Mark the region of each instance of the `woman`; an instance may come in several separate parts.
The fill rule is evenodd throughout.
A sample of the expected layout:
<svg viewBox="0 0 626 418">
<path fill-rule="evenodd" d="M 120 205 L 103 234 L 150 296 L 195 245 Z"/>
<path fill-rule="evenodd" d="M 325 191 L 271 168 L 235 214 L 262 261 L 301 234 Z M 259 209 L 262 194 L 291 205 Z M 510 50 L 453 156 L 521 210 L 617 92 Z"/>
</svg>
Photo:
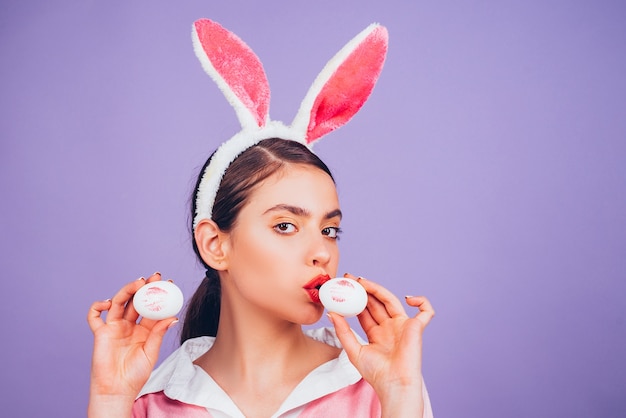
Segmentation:
<svg viewBox="0 0 626 418">
<path fill-rule="evenodd" d="M 278 138 L 266 135 L 277 127 L 261 125 L 253 134 L 245 127 L 208 160 L 198 179 L 192 202 L 194 250 L 207 269 L 206 277 L 188 305 L 180 347 L 153 373 L 163 335 L 178 320 L 171 318 L 157 321 L 140 318 L 131 303 L 134 293 L 146 283 L 162 279 L 158 273 L 125 285 L 111 300 L 93 303 L 87 318 L 95 337 L 90 389 L 89 416 L 144 417 L 184 416 L 189 417 L 240 417 L 373 416 L 398 417 L 433 416 L 421 374 L 422 333 L 435 312 L 425 297 L 406 297 L 407 304 L 419 308 L 417 316 L 409 317 L 398 299 L 377 283 L 347 274 L 351 278 L 358 279 L 368 293 L 368 307 L 357 317 L 370 344 L 359 340 L 343 317 L 333 313 L 328 314 L 335 328 L 303 332 L 302 326 L 316 323 L 324 312 L 315 289 L 324 281 L 336 276 L 339 256 L 337 241 L 340 230 L 341 212 L 334 181 L 328 168 L 306 145 L 289 137 L 298 135 L 281 127 L 277 131 L 289 134 Z M 268 120 L 267 114 L 250 120 Z M 100 316 L 107 310 L 106 322 Z M 317 136 L 308 131 L 306 137 Z"/>
</svg>

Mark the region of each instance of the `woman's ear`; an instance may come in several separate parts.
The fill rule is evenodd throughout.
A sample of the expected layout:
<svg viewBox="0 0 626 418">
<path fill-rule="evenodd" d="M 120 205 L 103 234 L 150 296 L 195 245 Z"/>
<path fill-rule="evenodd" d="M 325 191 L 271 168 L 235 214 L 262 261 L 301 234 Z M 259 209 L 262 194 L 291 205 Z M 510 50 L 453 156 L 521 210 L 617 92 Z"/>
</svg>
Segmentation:
<svg viewBox="0 0 626 418">
<path fill-rule="evenodd" d="M 228 266 L 227 260 L 229 235 L 221 230 L 213 220 L 207 219 L 202 219 L 196 226 L 194 236 L 198 250 L 204 262 L 217 271 L 226 270 Z"/>
</svg>

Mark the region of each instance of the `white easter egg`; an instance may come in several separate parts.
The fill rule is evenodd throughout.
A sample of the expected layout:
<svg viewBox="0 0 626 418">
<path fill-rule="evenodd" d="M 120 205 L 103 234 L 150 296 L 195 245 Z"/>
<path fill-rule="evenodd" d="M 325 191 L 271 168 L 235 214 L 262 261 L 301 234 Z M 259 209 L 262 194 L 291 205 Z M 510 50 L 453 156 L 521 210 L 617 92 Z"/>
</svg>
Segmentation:
<svg viewBox="0 0 626 418">
<path fill-rule="evenodd" d="M 361 284 L 354 280 L 346 278 L 334 278 L 323 284 L 319 290 L 319 298 L 323 305 L 329 312 L 333 312 L 346 317 L 356 316 L 364 310 L 367 304 L 367 293 Z"/>
<path fill-rule="evenodd" d="M 139 289 L 134 296 L 133 303 L 135 310 L 144 318 L 155 320 L 159 320 L 171 317 L 176 316 L 183 306 L 184 298 L 181 290 L 174 284 L 168 281 L 157 281 L 148 283 Z"/>
</svg>

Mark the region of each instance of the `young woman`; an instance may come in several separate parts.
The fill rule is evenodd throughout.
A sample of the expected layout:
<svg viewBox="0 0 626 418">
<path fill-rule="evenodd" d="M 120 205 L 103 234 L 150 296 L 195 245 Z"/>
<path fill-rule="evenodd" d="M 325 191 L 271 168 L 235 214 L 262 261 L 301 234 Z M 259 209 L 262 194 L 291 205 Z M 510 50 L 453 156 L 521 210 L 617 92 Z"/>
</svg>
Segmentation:
<svg viewBox="0 0 626 418">
<path fill-rule="evenodd" d="M 207 269 L 206 277 L 190 301 L 184 321 L 180 347 L 153 373 L 163 335 L 178 319 L 172 318 L 156 321 L 139 317 L 132 304 L 133 295 L 147 282 L 161 280 L 159 272 L 126 285 L 110 300 L 93 303 L 87 318 L 95 337 L 88 413 L 90 417 L 309 417 L 340 416 L 431 417 L 432 412 L 421 374 L 422 334 L 435 312 L 425 297 L 406 296 L 406 303 L 420 310 L 411 318 L 399 300 L 385 288 L 372 281 L 345 274 L 360 281 L 368 294 L 367 308 L 357 317 L 369 343 L 360 340 L 340 314 L 328 314 L 335 327 L 303 332 L 302 326 L 318 322 L 324 310 L 316 293 L 320 284 L 336 275 L 339 258 L 337 242 L 342 214 L 333 178 L 327 166 L 301 142 L 282 137 L 256 140 L 227 161 L 216 187 L 207 186 L 207 178 L 215 174 L 215 163 L 221 161 L 220 150 L 207 162 L 198 179 L 192 202 L 194 250 Z M 101 315 L 108 310 L 105 321 Z"/>
</svg>

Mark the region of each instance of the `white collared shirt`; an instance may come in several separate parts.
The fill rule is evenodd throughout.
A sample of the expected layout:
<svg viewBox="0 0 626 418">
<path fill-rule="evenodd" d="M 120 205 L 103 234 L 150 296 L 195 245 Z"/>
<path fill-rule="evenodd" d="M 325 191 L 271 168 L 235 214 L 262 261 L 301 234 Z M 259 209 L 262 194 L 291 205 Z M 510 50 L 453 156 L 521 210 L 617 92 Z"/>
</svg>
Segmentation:
<svg viewBox="0 0 626 418">
<path fill-rule="evenodd" d="M 139 395 L 133 410 L 133 417 L 153 416 L 178 416 L 224 418 L 246 418 L 227 394 L 206 371 L 193 363 L 198 358 L 209 350 L 214 343 L 215 337 L 198 337 L 186 341 L 155 370 Z M 374 391 L 368 383 L 363 380 L 359 372 L 349 360 L 346 353 L 343 349 L 338 357 L 319 366 L 308 374 L 292 391 L 272 417 L 277 418 L 287 418 L 315 416 L 336 416 L 380 416 L 380 404 Z M 320 328 L 304 332 L 310 337 L 335 347 L 342 348 L 333 328 Z M 432 417 L 427 391 L 424 388 L 425 408 L 424 417 Z M 365 342 L 357 336 L 361 343 Z"/>
</svg>

